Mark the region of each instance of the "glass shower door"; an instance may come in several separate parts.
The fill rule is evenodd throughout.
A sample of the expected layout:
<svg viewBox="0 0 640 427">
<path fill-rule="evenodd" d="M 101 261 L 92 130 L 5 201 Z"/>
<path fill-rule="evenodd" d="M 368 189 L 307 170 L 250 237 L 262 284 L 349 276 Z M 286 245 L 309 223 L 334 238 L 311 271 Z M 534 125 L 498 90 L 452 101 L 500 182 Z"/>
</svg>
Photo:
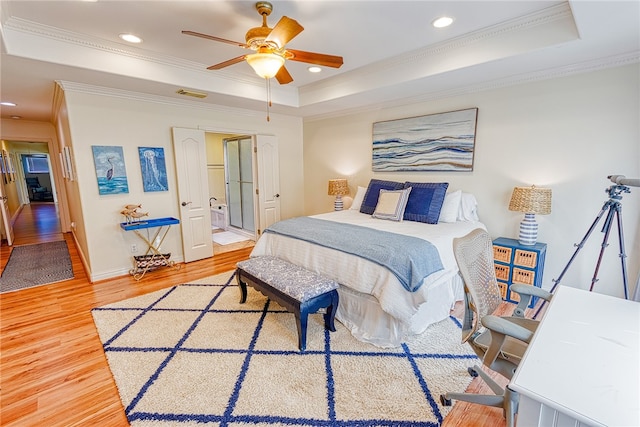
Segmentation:
<svg viewBox="0 0 640 427">
<path fill-rule="evenodd" d="M 227 170 L 227 201 L 230 226 L 245 230 L 253 234 L 255 230 L 252 162 L 253 162 L 252 149 L 252 141 L 250 137 L 244 137 L 235 139 L 226 139 L 224 142 L 226 159 L 225 163 Z"/>
</svg>

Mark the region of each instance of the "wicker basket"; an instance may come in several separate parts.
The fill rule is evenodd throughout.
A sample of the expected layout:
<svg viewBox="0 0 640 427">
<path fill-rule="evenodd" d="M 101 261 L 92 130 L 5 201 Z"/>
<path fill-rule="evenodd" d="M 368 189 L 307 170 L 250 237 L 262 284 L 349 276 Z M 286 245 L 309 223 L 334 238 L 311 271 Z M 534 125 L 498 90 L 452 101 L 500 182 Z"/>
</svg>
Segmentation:
<svg viewBox="0 0 640 427">
<path fill-rule="evenodd" d="M 493 248 L 494 259 L 501 262 L 505 263 L 509 263 L 511 261 L 512 249 L 512 248 L 502 246 L 494 245 Z"/>
<path fill-rule="evenodd" d="M 165 254 L 152 254 L 148 255 L 134 256 L 134 267 L 138 270 L 147 270 L 169 265 L 169 260 L 171 256 L 171 253 L 167 253 Z"/>
</svg>

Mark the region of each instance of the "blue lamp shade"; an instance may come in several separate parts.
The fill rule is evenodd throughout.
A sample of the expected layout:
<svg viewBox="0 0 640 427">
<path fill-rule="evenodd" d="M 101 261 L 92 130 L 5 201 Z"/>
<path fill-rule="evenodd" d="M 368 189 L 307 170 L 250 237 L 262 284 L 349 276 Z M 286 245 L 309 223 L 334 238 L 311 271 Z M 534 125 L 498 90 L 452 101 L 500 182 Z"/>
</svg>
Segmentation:
<svg viewBox="0 0 640 427">
<path fill-rule="evenodd" d="M 509 205 L 509 210 L 522 212 L 526 215 L 520 224 L 519 239 L 520 244 L 525 245 L 533 245 L 537 242 L 538 224 L 535 218 L 535 214 L 548 215 L 551 211 L 551 198 L 552 194 L 551 189 L 532 186 L 530 187 L 515 187 L 513 191 Z"/>
</svg>

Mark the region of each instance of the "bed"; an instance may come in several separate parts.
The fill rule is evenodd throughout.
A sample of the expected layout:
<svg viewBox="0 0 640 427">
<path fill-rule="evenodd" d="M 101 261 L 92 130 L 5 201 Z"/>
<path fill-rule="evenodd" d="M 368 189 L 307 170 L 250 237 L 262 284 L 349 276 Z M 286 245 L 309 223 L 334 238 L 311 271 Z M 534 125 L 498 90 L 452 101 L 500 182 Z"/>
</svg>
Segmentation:
<svg viewBox="0 0 640 427">
<path fill-rule="evenodd" d="M 339 284 L 340 302 L 336 318 L 347 327 L 357 339 L 382 347 L 396 347 L 407 341 L 414 335 L 424 332 L 428 326 L 446 318 L 455 302 L 463 298 L 463 288 L 452 249 L 452 238 L 464 236 L 474 228 L 486 228 L 477 218 L 475 197 L 460 191 L 446 193 L 447 186 L 442 183 L 436 192 L 432 192 L 429 204 L 436 204 L 437 216 L 432 209 L 430 222 L 407 219 L 407 211 L 416 213 L 409 203 L 410 192 L 418 188 L 416 183 L 397 183 L 390 181 L 372 180 L 367 188 L 359 187 L 351 209 L 310 216 L 304 225 L 320 223 L 324 227 L 351 227 L 350 233 L 362 229 L 363 236 L 379 230 L 385 235 L 391 233 L 399 239 L 418 239 L 434 247 L 440 266 L 424 277 L 420 276 L 414 289 L 409 290 L 403 277 L 368 255 L 355 254 L 351 249 L 339 248 L 281 231 L 286 223 L 297 219 L 282 221 L 267 229 L 257 241 L 251 256 L 272 255 L 336 280 Z M 421 190 L 416 190 L 414 200 L 424 206 L 425 200 L 419 197 Z M 388 200 L 392 201 L 385 210 L 382 206 Z M 384 218 L 385 214 L 395 215 L 394 219 Z M 396 250 L 391 252 L 400 254 L 408 251 Z M 387 244 L 379 237 L 380 245 Z M 393 212 L 399 205 L 401 212 Z"/>
</svg>

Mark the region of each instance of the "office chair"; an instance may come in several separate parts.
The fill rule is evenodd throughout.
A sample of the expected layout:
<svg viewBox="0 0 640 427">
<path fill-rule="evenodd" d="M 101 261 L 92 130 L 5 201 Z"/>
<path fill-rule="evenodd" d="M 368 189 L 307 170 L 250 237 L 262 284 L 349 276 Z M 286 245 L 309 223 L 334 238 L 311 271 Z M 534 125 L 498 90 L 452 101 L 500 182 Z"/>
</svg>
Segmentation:
<svg viewBox="0 0 640 427">
<path fill-rule="evenodd" d="M 491 314 L 503 303 L 495 274 L 492 242 L 487 232 L 481 229 L 475 229 L 464 237 L 453 239 L 454 254 L 465 286 L 465 307 L 462 331 L 462 343 L 467 342 L 482 361 L 483 365 L 505 377 L 511 379 L 538 324 L 535 320 L 524 318 L 524 304 L 521 315 L 502 317 Z M 467 370 L 474 378 L 479 375 L 495 394 L 489 395 L 482 395 L 471 393 L 447 393 L 440 396 L 442 406 L 450 406 L 453 399 L 502 408 L 508 427 L 514 426 L 518 403 L 518 394 L 507 387 L 503 388 L 480 368 L 477 364 Z M 545 299 L 550 298 L 550 293 L 530 285 L 512 285 L 511 289 L 520 293 L 529 295 L 534 294 Z M 528 297 L 522 297 L 521 303 L 528 303 Z"/>
</svg>

